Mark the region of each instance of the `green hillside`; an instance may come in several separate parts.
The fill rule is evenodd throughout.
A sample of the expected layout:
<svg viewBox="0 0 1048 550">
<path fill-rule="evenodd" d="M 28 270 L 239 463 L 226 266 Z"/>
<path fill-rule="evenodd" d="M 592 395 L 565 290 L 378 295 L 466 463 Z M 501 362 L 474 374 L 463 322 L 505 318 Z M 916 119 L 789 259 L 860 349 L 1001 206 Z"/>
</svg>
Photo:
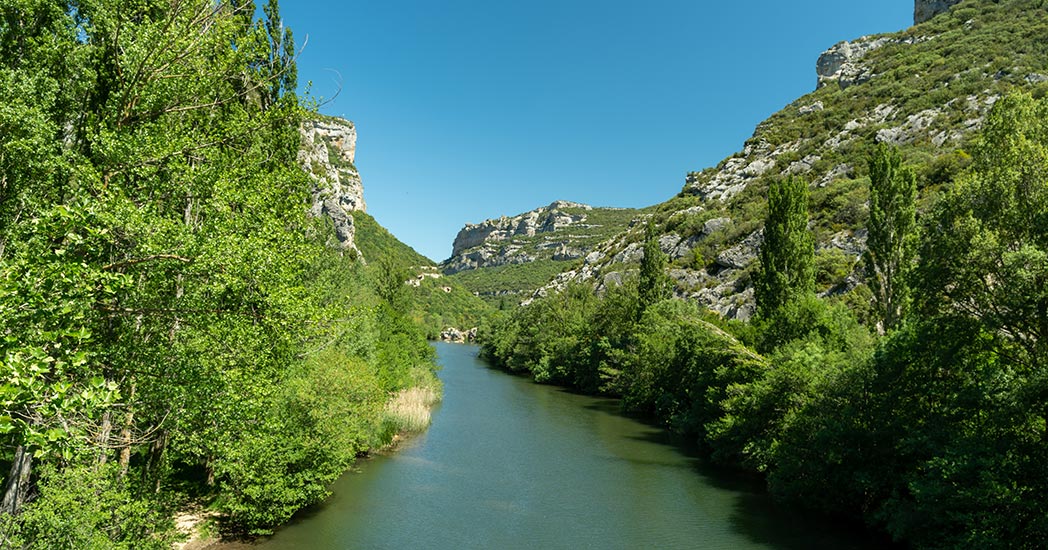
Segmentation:
<svg viewBox="0 0 1048 550">
<path fill-rule="evenodd" d="M 457 280 L 443 277 L 436 269 L 435 264 L 406 244 L 399 240 L 367 213 L 356 210 L 353 214 L 355 230 L 355 244 L 367 262 L 371 258 L 370 270 L 394 268 L 403 280 L 415 279 L 418 285 L 406 285 L 410 297 L 411 317 L 422 326 L 427 338 L 436 339 L 442 330 L 451 327 L 467 330 L 480 324 L 483 318 L 492 311 L 491 307 L 468 290 Z"/>
<path fill-rule="evenodd" d="M 1048 92 L 1048 20 L 1040 1 L 985 2 L 969 0 L 931 20 L 900 32 L 864 37 L 852 43 L 878 45 L 852 64 L 851 72 L 861 76 L 827 81 L 826 85 L 801 97 L 760 124 L 742 150 L 716 166 L 689 174 L 681 194 L 650 209 L 665 252 L 669 254 L 677 295 L 697 301 L 725 316 L 744 319 L 753 314 L 751 282 L 764 217 L 767 185 L 772 179 L 796 174 L 811 186 L 812 226 L 817 242 L 818 291 L 839 294 L 853 291 L 860 278 L 858 258 L 865 246 L 869 176 L 865 157 L 878 141 L 898 146 L 906 163 L 917 168 L 922 210 L 934 202 L 940 188 L 964 170 L 971 161 L 971 141 L 995 101 L 1011 90 L 1023 89 L 1040 98 Z M 561 288 L 567 279 L 601 282 L 608 274 L 635 271 L 643 234 L 636 226 L 595 247 L 596 252 L 550 288 Z"/>
</svg>

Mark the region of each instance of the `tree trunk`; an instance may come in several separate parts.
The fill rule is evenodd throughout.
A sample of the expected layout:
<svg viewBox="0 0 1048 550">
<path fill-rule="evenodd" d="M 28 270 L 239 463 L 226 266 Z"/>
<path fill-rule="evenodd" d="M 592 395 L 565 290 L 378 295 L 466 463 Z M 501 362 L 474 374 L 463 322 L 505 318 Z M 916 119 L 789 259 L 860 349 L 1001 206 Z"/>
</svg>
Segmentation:
<svg viewBox="0 0 1048 550">
<path fill-rule="evenodd" d="M 109 440 L 112 429 L 111 413 L 108 409 L 103 415 L 101 428 L 96 443 L 99 447 L 99 451 L 97 461 L 98 468 L 104 467 L 107 462 L 109 454 Z"/>
<path fill-rule="evenodd" d="M 5 487 L 2 502 L 0 506 L 0 513 L 14 515 L 19 513 L 27 497 L 30 484 L 31 470 L 33 454 L 23 445 L 19 445 L 16 449 L 8 478 Z"/>
<path fill-rule="evenodd" d="M 163 462 L 163 458 L 166 451 L 169 438 L 169 434 L 166 430 L 162 430 L 154 441 L 150 449 L 149 457 L 145 468 L 143 471 L 143 480 L 147 480 L 151 475 L 154 481 L 155 492 L 159 493 L 161 486 Z"/>
<path fill-rule="evenodd" d="M 120 477 L 126 476 L 129 466 L 131 452 L 132 436 L 132 429 L 134 418 L 133 402 L 135 397 L 136 387 L 133 383 L 130 390 L 128 402 L 128 408 L 123 427 L 121 431 L 121 447 L 119 455 Z"/>
</svg>

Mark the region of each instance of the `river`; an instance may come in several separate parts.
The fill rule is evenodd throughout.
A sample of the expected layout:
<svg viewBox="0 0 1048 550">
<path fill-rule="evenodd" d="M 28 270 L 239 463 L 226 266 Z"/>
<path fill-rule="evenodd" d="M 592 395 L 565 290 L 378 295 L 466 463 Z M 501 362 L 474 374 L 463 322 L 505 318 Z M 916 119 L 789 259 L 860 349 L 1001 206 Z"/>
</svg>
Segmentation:
<svg viewBox="0 0 1048 550">
<path fill-rule="evenodd" d="M 777 510 L 755 484 L 711 469 L 674 442 L 661 430 L 617 414 L 615 401 L 574 394 L 491 369 L 477 358 L 477 347 L 436 343 L 446 395 L 427 432 L 407 442 L 398 452 L 368 459 L 332 486 L 333 495 L 322 505 L 301 514 L 292 523 L 252 549 L 376 549 L 653 548 L 754 549 L 873 548 L 877 545 L 853 533 Z"/>
</svg>

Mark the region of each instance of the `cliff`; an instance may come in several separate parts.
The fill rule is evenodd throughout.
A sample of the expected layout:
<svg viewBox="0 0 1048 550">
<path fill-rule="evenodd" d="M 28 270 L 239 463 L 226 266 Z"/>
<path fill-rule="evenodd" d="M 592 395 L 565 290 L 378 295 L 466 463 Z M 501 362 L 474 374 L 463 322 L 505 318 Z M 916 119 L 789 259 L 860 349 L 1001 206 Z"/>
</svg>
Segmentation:
<svg viewBox="0 0 1048 550">
<path fill-rule="evenodd" d="M 366 204 L 363 197 L 363 186 L 359 173 L 354 165 L 357 136 L 354 123 L 342 119 L 318 116 L 303 121 L 300 130 L 302 144 L 299 153 L 299 163 L 311 176 L 314 182 L 313 203 L 309 212 L 315 217 L 325 216 L 331 220 L 337 240 L 337 246 L 345 250 L 356 250 L 353 211 L 366 212 Z"/>
<path fill-rule="evenodd" d="M 454 242 L 452 256 L 441 264 L 443 273 L 453 276 L 473 292 L 492 301 L 507 296 L 529 294 L 567 266 L 581 259 L 600 243 L 625 229 L 638 213 L 631 209 L 599 208 L 568 201 L 557 201 L 549 205 L 510 217 L 505 216 L 475 224 L 467 224 L 458 234 Z"/>
</svg>

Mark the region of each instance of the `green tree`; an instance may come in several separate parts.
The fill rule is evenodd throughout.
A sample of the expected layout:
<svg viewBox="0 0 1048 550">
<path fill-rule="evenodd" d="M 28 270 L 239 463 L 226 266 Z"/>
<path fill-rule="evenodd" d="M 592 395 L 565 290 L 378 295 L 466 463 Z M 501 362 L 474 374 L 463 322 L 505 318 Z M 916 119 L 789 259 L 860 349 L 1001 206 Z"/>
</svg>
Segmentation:
<svg viewBox="0 0 1048 550">
<path fill-rule="evenodd" d="M 864 255 L 868 284 L 874 296 L 874 304 L 883 330 L 891 330 L 903 319 L 909 299 L 909 290 L 906 278 L 913 263 L 916 244 L 916 176 L 912 168 L 902 166 L 902 158 L 897 148 L 880 143 L 869 158 L 870 184 L 870 215 L 868 226 L 867 250 Z"/>
<path fill-rule="evenodd" d="M 645 230 L 644 255 L 641 262 L 638 285 L 639 299 L 638 316 L 642 315 L 648 307 L 671 296 L 672 285 L 665 271 L 668 257 L 661 250 L 657 233 L 653 221 L 649 220 Z"/>
<path fill-rule="evenodd" d="M 943 366 L 930 371 L 947 382 L 917 395 L 951 414 L 941 420 L 943 438 L 927 448 L 927 461 L 911 471 L 912 498 L 895 500 L 889 515 L 896 523 L 892 527 L 912 537 L 934 519 L 938 533 L 949 533 L 959 546 L 986 546 L 997 540 L 1016 541 L 1017 546 L 1035 546 L 1048 535 L 1045 515 L 1048 480 L 1043 474 L 1043 462 L 1048 455 L 1048 102 L 1015 92 L 999 100 L 987 118 L 981 138 L 975 146 L 971 173 L 960 178 L 939 202 L 924 224 L 919 264 L 914 278 L 918 309 L 926 324 L 966 329 L 942 331 L 944 337 L 980 350 L 939 354 Z M 918 362 L 906 376 L 918 376 L 930 369 L 927 362 Z M 928 346 L 926 337 L 916 347 Z"/>
<path fill-rule="evenodd" d="M 769 319 L 781 308 L 814 291 L 815 264 L 814 257 L 814 239 L 808 228 L 808 185 L 803 180 L 793 177 L 773 180 L 768 186 L 768 214 L 765 222 L 763 243 L 759 252 L 759 265 L 754 281 L 755 296 L 758 316 Z"/>
</svg>

